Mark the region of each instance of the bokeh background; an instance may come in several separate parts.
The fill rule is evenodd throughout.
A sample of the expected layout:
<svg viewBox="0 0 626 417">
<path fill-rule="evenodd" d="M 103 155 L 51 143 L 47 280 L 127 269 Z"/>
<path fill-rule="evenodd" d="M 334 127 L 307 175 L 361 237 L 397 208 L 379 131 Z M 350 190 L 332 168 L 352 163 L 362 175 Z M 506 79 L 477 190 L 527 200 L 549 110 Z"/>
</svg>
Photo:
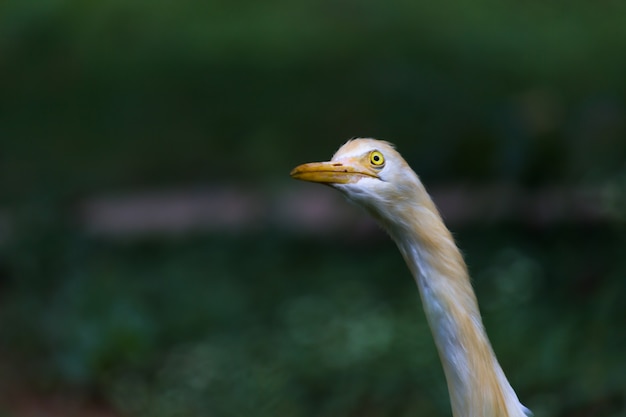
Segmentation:
<svg viewBox="0 0 626 417">
<path fill-rule="evenodd" d="M 351 136 L 377 137 L 394 142 L 430 189 L 466 255 L 492 344 L 519 397 L 539 417 L 626 416 L 626 2 L 457 0 L 452 2 L 299 1 L 270 0 L 262 2 L 6 0 L 0 4 L 0 416 L 217 416 L 451 416 L 442 371 L 412 278 L 392 242 L 357 209 L 344 202 L 332 189 L 289 180 L 288 171 L 299 163 L 326 159 Z"/>
</svg>

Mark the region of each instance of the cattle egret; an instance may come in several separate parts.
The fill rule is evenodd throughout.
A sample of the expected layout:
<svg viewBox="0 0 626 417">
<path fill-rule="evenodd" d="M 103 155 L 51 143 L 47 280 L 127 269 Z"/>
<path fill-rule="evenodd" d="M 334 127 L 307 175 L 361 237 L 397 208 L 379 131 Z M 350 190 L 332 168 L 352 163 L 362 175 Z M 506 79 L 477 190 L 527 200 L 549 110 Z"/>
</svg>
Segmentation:
<svg viewBox="0 0 626 417">
<path fill-rule="evenodd" d="M 296 179 L 326 184 L 341 191 L 346 197 L 372 214 L 396 243 L 417 284 L 424 308 L 446 376 L 453 417 L 524 417 L 532 415 L 520 402 L 498 363 L 483 326 L 475 294 L 470 283 L 467 268 L 462 256 L 431 198 L 416 174 L 390 143 L 373 139 L 351 139 L 337 151 L 330 161 L 303 164 L 293 169 L 290 175 Z"/>
</svg>

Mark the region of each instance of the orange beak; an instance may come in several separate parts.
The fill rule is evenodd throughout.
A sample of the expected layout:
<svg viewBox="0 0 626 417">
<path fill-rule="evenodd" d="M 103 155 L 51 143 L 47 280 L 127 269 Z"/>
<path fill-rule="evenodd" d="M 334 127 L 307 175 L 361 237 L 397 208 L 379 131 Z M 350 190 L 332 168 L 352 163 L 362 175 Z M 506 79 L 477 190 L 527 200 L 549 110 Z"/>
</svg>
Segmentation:
<svg viewBox="0 0 626 417">
<path fill-rule="evenodd" d="M 318 162 L 303 164 L 296 167 L 291 171 L 290 176 L 295 179 L 326 184 L 344 184 L 357 182 L 360 178 L 367 177 L 377 178 L 375 174 L 364 169 L 358 164 L 347 164 L 339 162 L 330 162 Z"/>
</svg>

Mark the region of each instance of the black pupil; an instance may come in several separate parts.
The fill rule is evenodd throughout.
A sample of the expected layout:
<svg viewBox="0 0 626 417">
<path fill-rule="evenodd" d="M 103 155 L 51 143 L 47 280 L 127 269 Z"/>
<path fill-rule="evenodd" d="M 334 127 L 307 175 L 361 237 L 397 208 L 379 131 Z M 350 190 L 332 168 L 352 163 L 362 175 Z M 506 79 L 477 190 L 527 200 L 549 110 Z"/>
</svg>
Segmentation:
<svg viewBox="0 0 626 417">
<path fill-rule="evenodd" d="M 380 157 L 378 155 L 374 155 L 373 158 L 374 161 L 377 162 L 379 161 Z"/>
</svg>

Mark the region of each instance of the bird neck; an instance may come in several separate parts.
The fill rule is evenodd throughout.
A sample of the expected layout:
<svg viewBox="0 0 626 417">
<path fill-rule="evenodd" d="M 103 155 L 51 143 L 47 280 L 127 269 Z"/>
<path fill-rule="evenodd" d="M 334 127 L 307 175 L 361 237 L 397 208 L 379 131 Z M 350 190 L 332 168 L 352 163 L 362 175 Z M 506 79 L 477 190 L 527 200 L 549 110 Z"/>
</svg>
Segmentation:
<svg viewBox="0 0 626 417">
<path fill-rule="evenodd" d="M 386 226 L 399 248 L 418 285 L 424 308 L 446 376 L 454 417 L 524 417 L 528 411 L 518 400 L 496 359 L 483 326 L 475 295 L 468 276 L 466 264 L 449 231 L 445 226 L 433 202 L 425 191 L 419 195 L 426 196 L 422 201 L 408 203 L 396 208 L 403 221 Z"/>
</svg>

